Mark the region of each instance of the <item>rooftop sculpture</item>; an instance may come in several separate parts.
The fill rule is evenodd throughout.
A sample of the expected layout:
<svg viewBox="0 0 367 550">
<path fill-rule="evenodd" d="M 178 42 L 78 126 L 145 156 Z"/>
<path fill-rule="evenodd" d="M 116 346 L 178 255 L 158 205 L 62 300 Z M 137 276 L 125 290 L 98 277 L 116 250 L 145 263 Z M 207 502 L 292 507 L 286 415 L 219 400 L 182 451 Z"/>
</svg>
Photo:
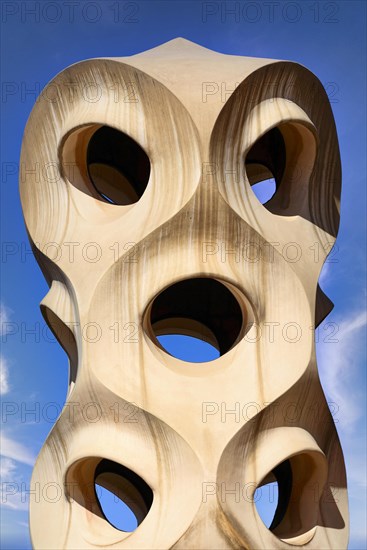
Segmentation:
<svg viewBox="0 0 367 550">
<path fill-rule="evenodd" d="M 293 62 L 218 54 L 181 38 L 140 54 L 123 58 L 85 60 L 64 70 L 50 83 L 35 106 L 26 127 L 22 150 L 21 199 L 27 228 L 37 260 L 51 288 L 41 304 L 43 315 L 70 358 L 69 391 L 65 406 L 42 449 L 33 472 L 32 484 L 39 483 L 44 497 L 30 504 L 31 541 L 36 549 L 209 549 L 346 548 L 348 535 L 347 489 L 343 457 L 337 433 L 319 380 L 315 356 L 314 329 L 330 311 L 331 304 L 318 285 L 321 268 L 335 240 L 339 224 L 340 162 L 336 130 L 328 98 L 320 82 L 309 70 Z M 165 334 L 185 334 L 204 339 L 219 349 L 220 358 L 206 363 L 188 363 L 168 354 L 157 338 Z M 118 530 L 106 520 L 94 486 L 96 482 L 126 501 L 140 522 L 132 534 Z M 256 511 L 255 490 L 276 479 L 280 491 L 273 523 L 267 528 Z M 276 181 L 276 193 L 264 205 L 256 198 L 252 186 L 271 177 Z M 36 178 L 28 169 L 35 165 L 41 167 Z"/>
</svg>

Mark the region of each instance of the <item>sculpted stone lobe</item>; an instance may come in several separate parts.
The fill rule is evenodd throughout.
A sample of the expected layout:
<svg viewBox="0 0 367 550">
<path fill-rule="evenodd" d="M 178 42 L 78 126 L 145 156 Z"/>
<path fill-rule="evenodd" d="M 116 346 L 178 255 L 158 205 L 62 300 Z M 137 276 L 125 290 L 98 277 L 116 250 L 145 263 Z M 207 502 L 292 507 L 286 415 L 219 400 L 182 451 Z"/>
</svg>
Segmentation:
<svg viewBox="0 0 367 550">
<path fill-rule="evenodd" d="M 328 98 L 317 77 L 297 63 L 219 54 L 179 38 L 146 52 L 125 58 L 93 59 L 74 64 L 56 76 L 30 114 L 22 145 L 20 188 L 25 221 L 35 254 L 51 289 L 40 305 L 43 315 L 69 357 L 69 390 L 65 406 L 40 452 L 31 480 L 42 487 L 57 483 L 61 497 L 30 502 L 31 541 L 36 549 L 214 549 L 347 548 L 348 535 L 347 489 L 343 457 L 335 426 L 319 381 L 315 356 L 314 330 L 333 307 L 318 285 L 320 271 L 338 231 L 341 171 L 337 135 Z M 185 362 L 167 353 L 158 337 L 169 334 L 182 334 L 206 340 L 219 350 L 220 358 L 204 363 Z M 140 525 L 133 532 L 124 532 L 107 521 L 95 485 L 106 488 L 127 503 Z M 280 494 L 272 523 L 267 528 L 256 509 L 255 492 L 276 480 Z M 254 192 L 257 183 L 274 178 L 276 193 L 263 205 Z M 42 167 L 37 178 L 26 169 L 35 165 Z"/>
</svg>

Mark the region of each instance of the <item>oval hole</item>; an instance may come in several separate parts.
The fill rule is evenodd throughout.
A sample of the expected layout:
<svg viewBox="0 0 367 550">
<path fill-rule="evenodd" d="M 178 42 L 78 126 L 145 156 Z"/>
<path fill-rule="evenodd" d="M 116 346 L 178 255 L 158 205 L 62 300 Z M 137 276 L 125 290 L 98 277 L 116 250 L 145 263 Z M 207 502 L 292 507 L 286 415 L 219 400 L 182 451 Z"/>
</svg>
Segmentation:
<svg viewBox="0 0 367 550">
<path fill-rule="evenodd" d="M 131 138 L 125 134 L 113 128 L 106 126 L 102 126 L 91 136 L 87 149 L 87 166 L 89 177 L 95 189 L 102 199 L 112 204 L 123 205 L 135 204 L 142 196 L 147 186 L 150 175 L 150 161 L 144 150 Z"/>
<path fill-rule="evenodd" d="M 176 358 L 191 362 L 201 362 L 210 361 L 227 352 L 236 342 L 239 337 L 243 324 L 243 313 L 237 299 L 227 286 L 214 279 L 206 278 L 194 278 L 178 282 L 162 291 L 153 301 L 150 307 L 149 327 L 154 339 L 163 349 Z"/>
<path fill-rule="evenodd" d="M 257 497 L 256 507 L 259 514 L 264 523 L 272 533 L 282 541 L 299 546 L 307 544 L 314 536 L 318 523 L 320 500 L 327 477 L 327 464 L 325 456 L 320 452 L 308 451 L 294 455 L 277 465 L 260 483 L 255 494 L 263 496 L 261 498 Z M 276 489 L 271 489 L 270 486 L 275 483 L 278 487 L 278 496 L 275 510 L 272 520 L 271 516 L 274 509 L 275 502 L 269 502 L 269 494 L 276 493 Z"/>
<path fill-rule="evenodd" d="M 129 532 L 134 531 L 137 527 L 146 517 L 151 507 L 153 500 L 153 492 L 147 484 L 141 477 L 131 470 L 110 460 L 104 459 L 99 464 L 96 469 L 94 482 L 95 486 L 96 497 L 101 510 L 105 518 L 111 525 L 120 530 Z"/>
</svg>

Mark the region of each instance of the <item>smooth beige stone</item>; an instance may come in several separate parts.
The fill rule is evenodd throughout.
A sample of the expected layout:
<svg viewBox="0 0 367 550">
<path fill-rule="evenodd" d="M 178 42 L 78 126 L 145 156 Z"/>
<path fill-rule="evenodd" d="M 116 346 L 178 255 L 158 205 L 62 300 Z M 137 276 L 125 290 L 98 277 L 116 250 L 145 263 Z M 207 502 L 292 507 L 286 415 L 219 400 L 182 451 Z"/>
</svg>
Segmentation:
<svg viewBox="0 0 367 550">
<path fill-rule="evenodd" d="M 33 109 L 25 131 L 21 157 L 20 189 L 25 221 L 38 262 L 51 288 L 41 305 L 43 315 L 71 359 L 67 402 L 40 453 L 31 480 L 40 497 L 32 497 L 30 515 L 32 543 L 36 549 L 213 549 L 347 548 L 348 512 L 345 468 L 339 440 L 318 376 L 315 355 L 314 330 L 333 306 L 317 285 L 321 269 L 336 237 L 339 222 L 340 162 L 336 130 L 327 96 L 319 80 L 301 64 L 218 54 L 180 38 L 145 52 L 126 58 L 94 59 L 77 63 L 54 77 Z M 167 354 L 156 336 L 173 332 L 195 336 L 218 346 L 222 355 L 210 363 L 188 363 Z M 94 489 L 94 481 L 129 501 L 141 525 L 131 534 L 118 530 L 106 520 Z M 256 510 L 254 492 L 277 478 L 280 490 L 277 525 L 267 529 Z M 257 199 L 251 186 L 274 175 L 279 187 L 266 206 Z"/>
</svg>

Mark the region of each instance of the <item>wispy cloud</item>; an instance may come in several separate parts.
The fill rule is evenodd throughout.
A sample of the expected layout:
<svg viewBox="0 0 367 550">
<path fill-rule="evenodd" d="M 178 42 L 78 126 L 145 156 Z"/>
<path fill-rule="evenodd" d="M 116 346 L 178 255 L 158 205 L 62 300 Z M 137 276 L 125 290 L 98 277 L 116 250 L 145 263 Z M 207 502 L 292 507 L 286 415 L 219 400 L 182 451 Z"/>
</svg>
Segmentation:
<svg viewBox="0 0 367 550">
<path fill-rule="evenodd" d="M 0 304 L 0 335 L 6 334 L 8 327 L 10 312 L 10 311 L 1 301 Z"/>
<path fill-rule="evenodd" d="M 10 388 L 9 381 L 9 371 L 7 362 L 4 356 L 0 354 L 0 395 L 4 395 L 9 392 Z"/>
<path fill-rule="evenodd" d="M 7 508 L 23 514 L 28 510 L 29 504 L 27 497 L 27 492 L 29 472 L 28 466 L 33 466 L 35 461 L 34 453 L 24 445 L 15 440 L 7 427 L 7 434 L 3 429 L 0 435 L 0 503 L 1 507 Z M 11 387 L 9 379 L 9 363 L 2 353 L 0 356 L 0 395 L 6 394 L 10 391 Z M 0 337 L 6 335 L 9 329 L 9 325 L 11 310 L 2 303 L 0 303 Z M 22 527 L 28 526 L 20 521 L 18 525 Z"/>
<path fill-rule="evenodd" d="M 28 529 L 29 527 L 28 523 L 23 521 L 18 521 L 17 523 L 20 527 Z"/>
<path fill-rule="evenodd" d="M 330 342 L 328 337 L 318 344 L 317 349 L 319 371 L 322 384 L 328 400 L 334 402 L 338 407 L 338 413 L 334 416 L 342 445 L 346 464 L 348 483 L 348 491 L 351 514 L 351 548 L 364 548 L 366 537 L 366 505 L 365 501 L 366 485 L 366 456 L 365 429 L 363 419 L 365 409 L 364 354 L 365 331 L 367 320 L 366 312 L 360 310 L 344 315 L 340 322 L 335 318 L 337 332 L 333 335 L 336 342 Z"/>
<path fill-rule="evenodd" d="M 29 506 L 27 499 L 28 494 L 26 490 L 27 486 L 24 481 L 23 476 L 18 473 L 15 463 L 12 461 L 7 459 L 1 458 L 1 472 L 0 501 L 1 507 L 22 512 L 27 511 Z"/>
<path fill-rule="evenodd" d="M 3 456 L 21 463 L 33 466 L 35 461 L 35 457 L 33 453 L 26 447 L 22 444 L 16 441 L 7 435 L 1 432 L 0 437 L 0 443 L 1 455 Z"/>
<path fill-rule="evenodd" d="M 0 478 L 3 479 L 10 479 L 16 469 L 16 465 L 14 461 L 12 459 L 5 457 L 1 457 L 0 460 Z"/>
<path fill-rule="evenodd" d="M 363 351 L 363 344 L 365 340 L 362 334 L 367 324 L 367 315 L 365 311 L 360 311 L 344 316 L 343 320 L 334 324 L 336 330 L 332 338 L 325 338 L 318 345 L 317 349 L 319 370 L 321 381 L 328 399 L 336 403 L 339 408 L 338 418 L 342 429 L 347 433 L 353 431 L 357 420 L 363 415 L 364 405 L 363 385 L 359 379 L 358 365 L 360 364 Z"/>
<path fill-rule="evenodd" d="M 20 464 L 31 466 L 34 464 L 35 458 L 32 452 L 22 444 L 17 442 L 8 435 L 0 434 L 0 447 L 1 451 L 0 464 L 0 477 L 1 481 L 0 492 L 0 503 L 3 507 L 19 511 L 26 511 L 28 508 L 28 502 L 26 496 L 24 478 L 20 469 Z"/>
<path fill-rule="evenodd" d="M 322 268 L 319 279 L 319 283 L 320 287 L 324 290 L 325 286 L 326 286 L 330 279 L 331 270 L 330 267 L 331 264 L 326 260 Z"/>
</svg>

